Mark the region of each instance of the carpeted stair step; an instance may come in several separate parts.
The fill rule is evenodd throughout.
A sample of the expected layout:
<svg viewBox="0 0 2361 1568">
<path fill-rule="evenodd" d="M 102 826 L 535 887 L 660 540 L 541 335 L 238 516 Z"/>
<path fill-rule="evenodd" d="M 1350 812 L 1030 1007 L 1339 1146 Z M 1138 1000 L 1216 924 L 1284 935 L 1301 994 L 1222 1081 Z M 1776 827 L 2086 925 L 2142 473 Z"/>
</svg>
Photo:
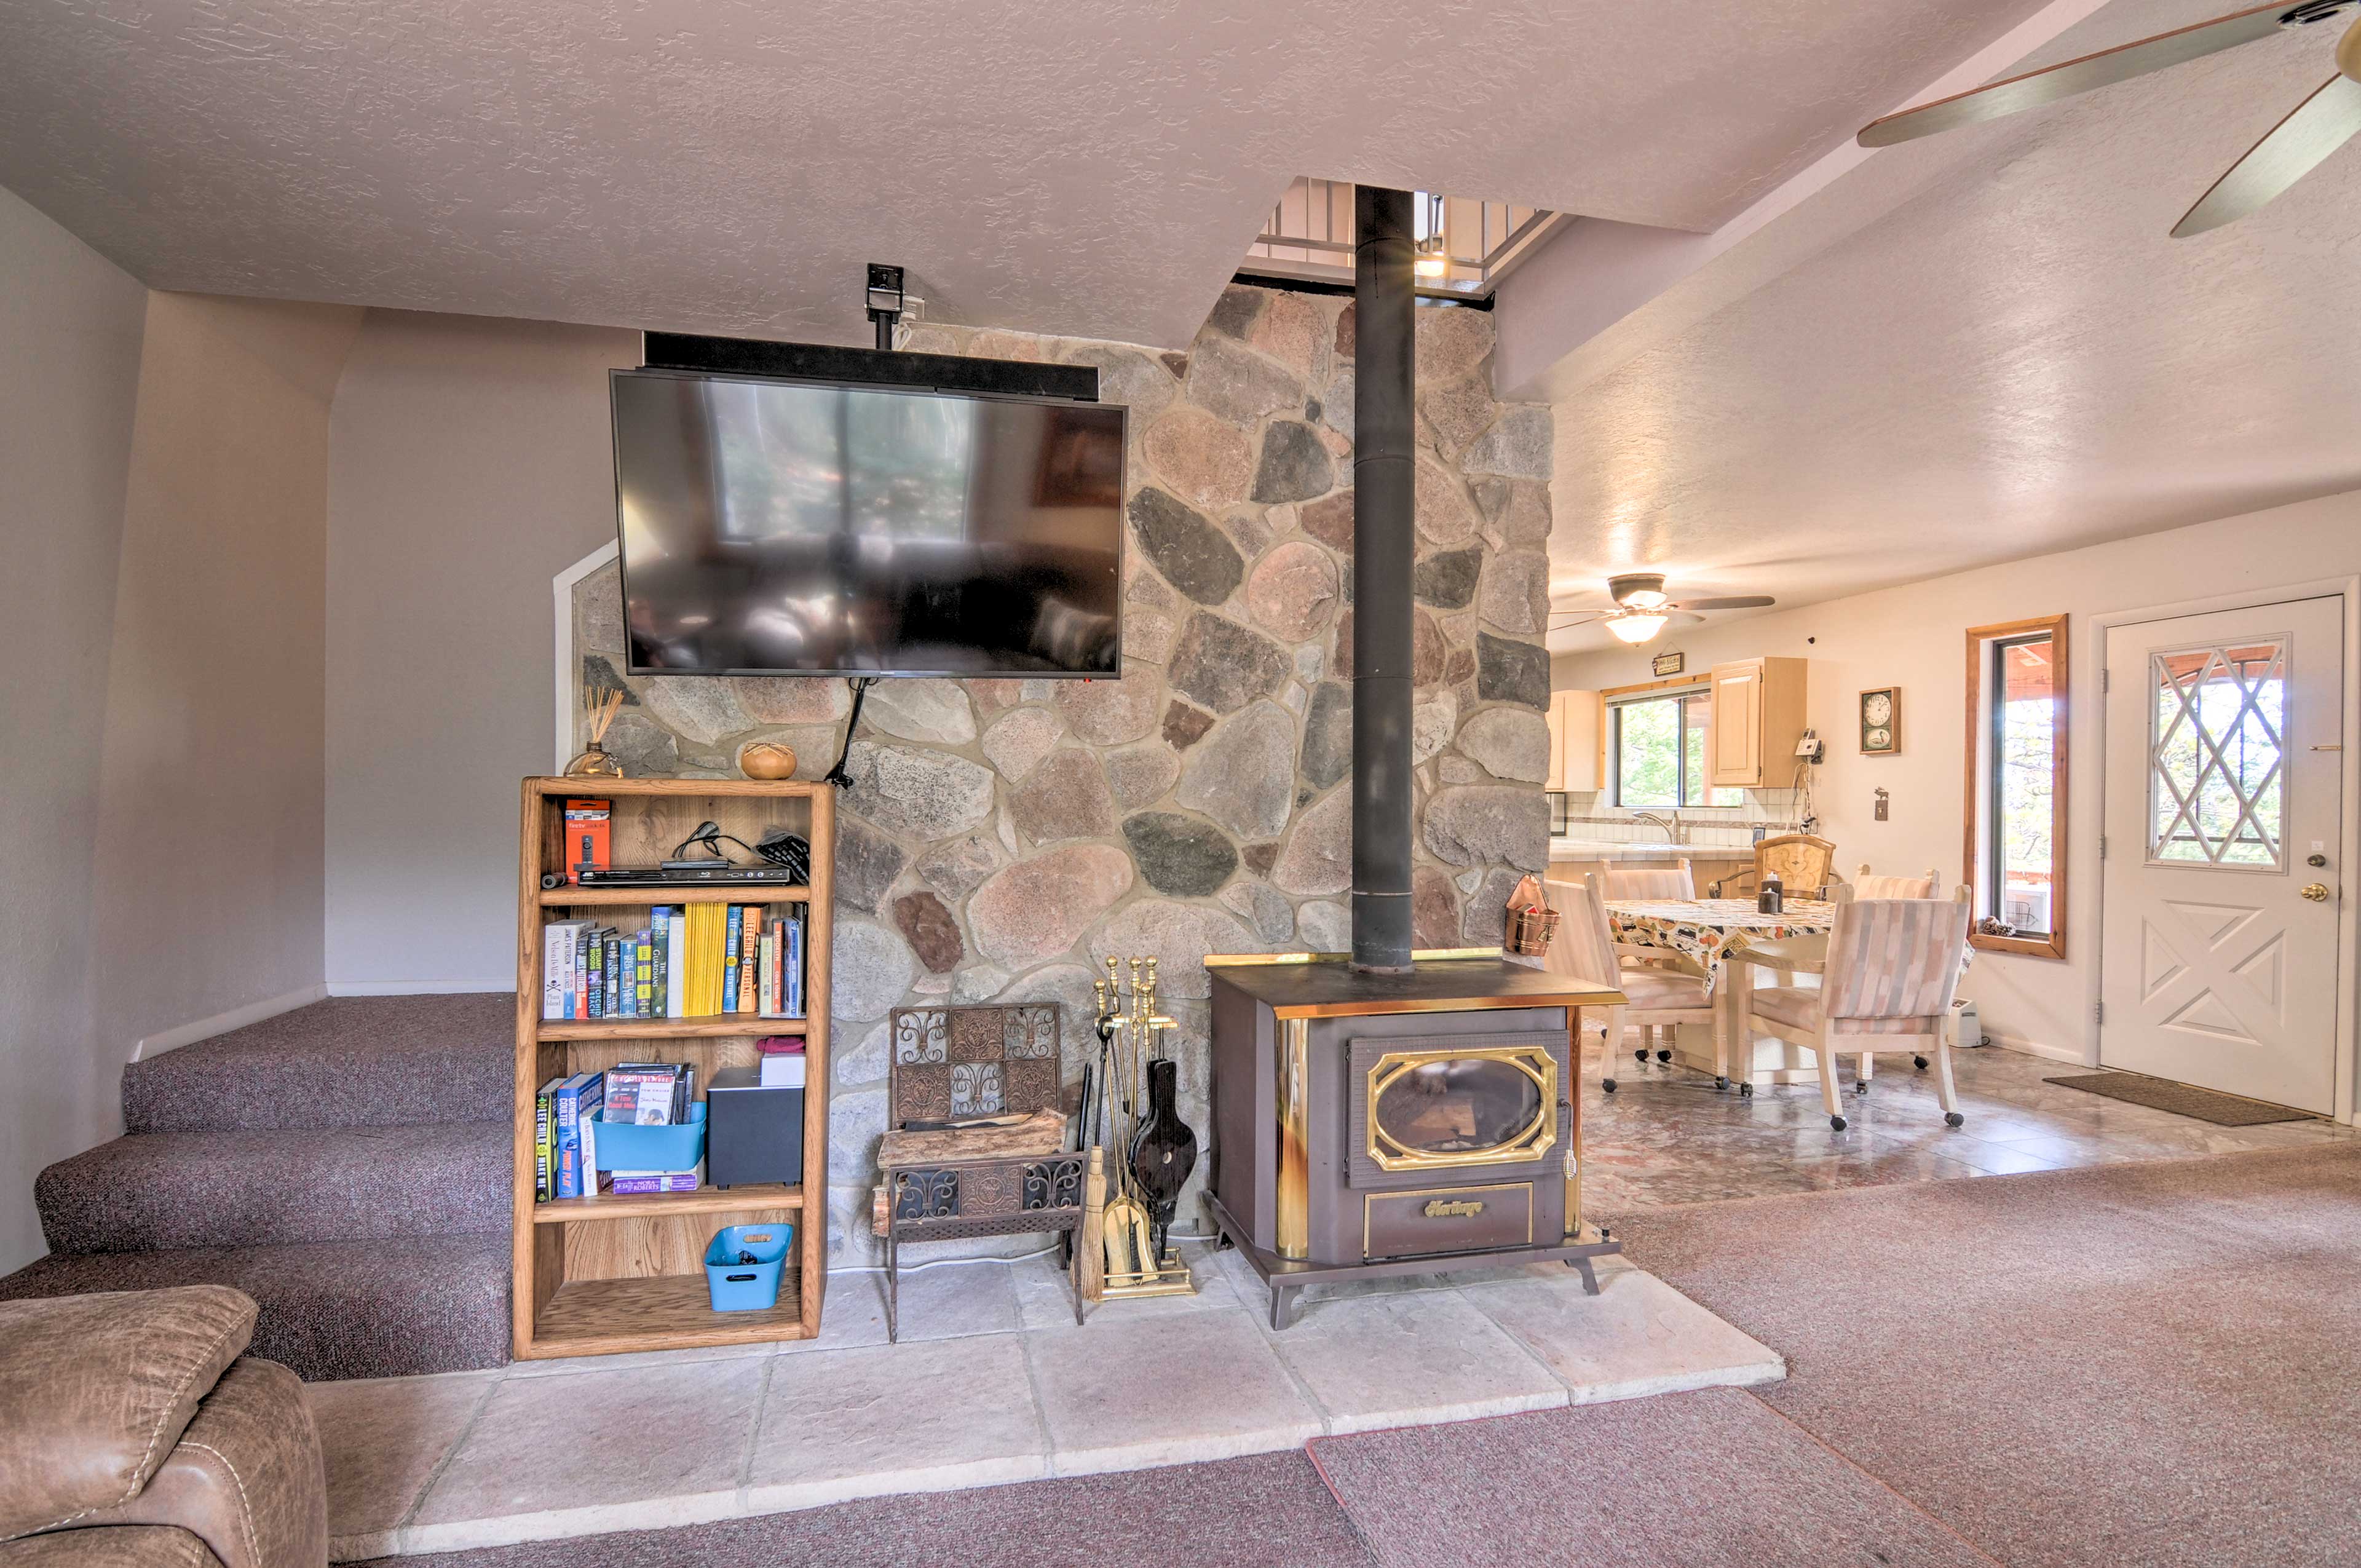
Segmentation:
<svg viewBox="0 0 2361 1568">
<path fill-rule="evenodd" d="M 132 1133 L 318 1127 L 388 1127 L 423 1124 L 507 1121 L 513 1098 L 514 996 L 511 992 L 329 999 L 128 1066 L 122 1080 L 126 1128 Z"/>
<path fill-rule="evenodd" d="M 505 1362 L 510 1340 L 508 1237 L 475 1235 L 133 1253 L 51 1255 L 0 1280 L 0 1299 L 153 1288 L 196 1283 L 221 1283 L 247 1291 L 261 1307 L 251 1353 L 289 1365 L 308 1381 L 418 1375 L 496 1366 Z"/>
<path fill-rule="evenodd" d="M 46 1168 L 36 1180 L 35 1199 L 51 1252 L 72 1254 L 265 1245 L 455 1234 L 508 1236 L 510 1228 L 511 1128 L 505 1123 L 479 1122 L 385 1128 L 147 1133 L 120 1138 Z"/>
</svg>

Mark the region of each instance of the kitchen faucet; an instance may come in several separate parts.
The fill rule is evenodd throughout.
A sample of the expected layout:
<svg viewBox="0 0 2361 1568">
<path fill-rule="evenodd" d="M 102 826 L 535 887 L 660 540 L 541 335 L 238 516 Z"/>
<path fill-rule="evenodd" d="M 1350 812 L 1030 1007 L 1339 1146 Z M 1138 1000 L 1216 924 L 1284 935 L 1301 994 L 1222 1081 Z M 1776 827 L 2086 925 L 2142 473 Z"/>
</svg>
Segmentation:
<svg viewBox="0 0 2361 1568">
<path fill-rule="evenodd" d="M 1668 819 L 1653 812 L 1645 811 L 1634 811 L 1633 821 L 1653 823 L 1664 830 L 1668 844 L 1677 844 L 1682 841 L 1681 824 L 1677 819 Z"/>
</svg>

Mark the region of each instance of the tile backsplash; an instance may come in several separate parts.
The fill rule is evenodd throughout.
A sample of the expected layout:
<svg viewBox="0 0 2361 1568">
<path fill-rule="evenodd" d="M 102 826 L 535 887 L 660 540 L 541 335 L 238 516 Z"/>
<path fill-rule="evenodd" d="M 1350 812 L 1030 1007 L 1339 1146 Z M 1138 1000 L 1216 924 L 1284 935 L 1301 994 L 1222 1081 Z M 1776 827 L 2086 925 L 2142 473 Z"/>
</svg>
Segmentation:
<svg viewBox="0 0 2361 1568">
<path fill-rule="evenodd" d="M 1784 790 L 1747 790 L 1745 805 L 1739 807 L 1689 807 L 1658 812 L 1658 816 L 1675 817 L 1685 825 L 1685 842 L 1693 846 L 1724 846 L 1743 849 L 1752 845 L 1758 830 L 1773 833 L 1795 831 L 1795 792 Z M 1656 823 L 1638 821 L 1631 810 L 1602 804 L 1595 793 L 1551 793 L 1552 837 L 1609 842 L 1660 840 L 1664 832 Z"/>
</svg>

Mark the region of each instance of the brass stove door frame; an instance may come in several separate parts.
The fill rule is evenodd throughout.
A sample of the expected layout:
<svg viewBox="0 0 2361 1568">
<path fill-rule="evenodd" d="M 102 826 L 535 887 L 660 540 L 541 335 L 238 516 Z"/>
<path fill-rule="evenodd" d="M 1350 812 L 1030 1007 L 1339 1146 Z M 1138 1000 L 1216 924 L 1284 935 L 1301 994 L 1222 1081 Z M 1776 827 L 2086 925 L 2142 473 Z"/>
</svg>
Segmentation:
<svg viewBox="0 0 2361 1568">
<path fill-rule="evenodd" d="M 1364 1153 L 1386 1173 L 1542 1162 L 1556 1142 L 1559 1108 L 1559 1068 L 1554 1053 L 1540 1045 L 1495 1047 L 1455 1047 L 1424 1046 L 1415 1050 L 1387 1050 L 1368 1067 L 1362 1088 L 1367 1126 Z M 1440 1154 L 1408 1148 L 1384 1134 L 1378 1113 L 1381 1093 L 1416 1067 L 1440 1060 L 1499 1060 L 1524 1071 L 1539 1090 L 1539 1103 L 1533 1120 L 1507 1141 L 1485 1148 Z"/>
<path fill-rule="evenodd" d="M 1310 1256 L 1310 1161 L 1311 1079 L 1309 1058 L 1309 1019 L 1290 1017 L 1279 1020 L 1274 1101 L 1276 1121 L 1273 1250 L 1281 1258 L 1301 1262 Z"/>
</svg>

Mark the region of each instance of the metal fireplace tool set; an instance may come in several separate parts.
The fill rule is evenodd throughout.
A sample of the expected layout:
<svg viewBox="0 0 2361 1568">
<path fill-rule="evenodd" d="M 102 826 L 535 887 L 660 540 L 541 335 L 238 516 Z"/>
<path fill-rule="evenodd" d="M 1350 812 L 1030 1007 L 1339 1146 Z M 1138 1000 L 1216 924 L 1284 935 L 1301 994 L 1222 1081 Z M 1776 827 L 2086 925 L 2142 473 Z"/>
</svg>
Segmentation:
<svg viewBox="0 0 2361 1568">
<path fill-rule="evenodd" d="M 1106 980 L 1094 982 L 1099 1058 L 1084 1069 L 1080 1108 L 1082 1142 L 1089 1159 L 1081 1247 L 1082 1289 L 1084 1298 L 1115 1299 L 1194 1292 L 1193 1279 L 1169 1243 L 1179 1194 L 1197 1162 L 1197 1138 L 1177 1113 L 1177 1062 L 1160 1047 L 1177 1022 L 1157 1011 L 1157 959 L 1129 959 L 1129 1002 L 1126 1007 L 1120 960 L 1108 957 Z"/>
</svg>

